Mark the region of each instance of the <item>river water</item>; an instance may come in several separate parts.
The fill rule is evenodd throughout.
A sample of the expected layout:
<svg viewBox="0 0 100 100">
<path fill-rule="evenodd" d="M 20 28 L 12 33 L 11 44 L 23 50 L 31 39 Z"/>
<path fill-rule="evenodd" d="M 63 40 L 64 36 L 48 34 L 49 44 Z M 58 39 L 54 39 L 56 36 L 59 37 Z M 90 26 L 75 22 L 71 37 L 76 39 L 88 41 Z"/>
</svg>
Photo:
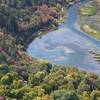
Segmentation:
<svg viewBox="0 0 100 100">
<path fill-rule="evenodd" d="M 27 49 L 27 53 L 34 58 L 45 59 L 52 63 L 52 64 L 63 65 L 68 65 L 73 66 L 80 69 L 92 72 L 99 73 L 100 73 L 100 64 L 99 64 L 94 60 L 92 56 L 89 52 L 91 50 L 96 51 L 100 51 L 100 41 L 88 35 L 82 31 L 80 29 L 76 22 L 77 20 L 77 16 L 78 10 L 81 4 L 85 3 L 87 2 L 80 2 L 82 3 L 77 3 L 71 7 L 69 8 L 67 12 L 68 16 L 64 23 L 63 23 L 59 26 L 57 30 L 49 32 L 41 37 L 41 38 L 38 37 L 30 43 Z"/>
</svg>

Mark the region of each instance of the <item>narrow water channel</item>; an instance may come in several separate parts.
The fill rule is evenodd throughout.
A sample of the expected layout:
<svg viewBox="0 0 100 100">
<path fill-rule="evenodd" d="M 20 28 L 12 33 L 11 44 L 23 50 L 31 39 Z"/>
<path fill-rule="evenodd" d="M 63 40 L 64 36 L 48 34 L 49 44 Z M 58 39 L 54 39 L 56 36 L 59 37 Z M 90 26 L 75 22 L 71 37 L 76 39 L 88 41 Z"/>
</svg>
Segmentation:
<svg viewBox="0 0 100 100">
<path fill-rule="evenodd" d="M 79 27 L 76 22 L 77 20 L 77 16 L 78 10 L 81 4 L 87 2 L 80 2 L 82 3 L 78 3 L 69 8 L 67 12 L 68 16 L 64 23 L 61 24 L 57 30 L 53 31 L 50 32 L 44 35 L 40 38 L 38 37 L 30 43 L 27 49 L 27 53 L 34 58 L 46 59 L 47 60 L 54 64 L 61 65 L 70 65 L 79 68 L 83 70 L 90 71 L 98 73 L 100 73 L 100 64 L 97 63 L 89 53 L 90 50 L 96 51 L 100 51 L 100 41 L 92 37 L 81 31 Z"/>
</svg>

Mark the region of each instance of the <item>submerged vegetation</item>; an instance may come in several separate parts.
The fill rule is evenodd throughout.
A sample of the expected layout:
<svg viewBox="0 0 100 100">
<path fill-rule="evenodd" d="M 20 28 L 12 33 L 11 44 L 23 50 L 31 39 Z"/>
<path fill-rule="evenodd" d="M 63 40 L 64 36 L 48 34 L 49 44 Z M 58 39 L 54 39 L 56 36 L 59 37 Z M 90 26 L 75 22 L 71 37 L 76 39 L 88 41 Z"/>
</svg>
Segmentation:
<svg viewBox="0 0 100 100">
<path fill-rule="evenodd" d="M 82 30 L 88 34 L 94 37 L 95 37 L 95 38 L 100 40 L 100 30 L 95 27 L 96 26 L 91 25 L 83 24 L 81 27 Z"/>
<path fill-rule="evenodd" d="M 82 6 L 79 11 L 79 13 L 82 15 L 84 15 L 87 16 L 85 15 L 90 16 L 96 14 L 96 7 L 94 6 L 89 6 L 91 5 L 87 6 Z"/>
<path fill-rule="evenodd" d="M 100 21 L 99 17 L 100 17 L 99 11 L 100 7 L 100 3 L 99 0 L 95 0 L 89 4 L 85 5 L 80 7 L 79 11 L 79 15 L 80 27 L 83 31 L 97 39 L 100 40 Z"/>
<path fill-rule="evenodd" d="M 46 27 L 54 25 L 58 25 L 57 21 L 62 14 L 63 17 L 63 12 L 61 12 L 62 6 L 63 5 L 68 5 L 80 0 L 0 0 L 0 100 L 99 100 L 100 98 L 100 79 L 99 75 L 97 75 L 78 70 L 69 66 L 61 67 L 50 64 L 48 61 L 41 60 L 37 60 L 33 59 L 26 54 L 26 48 L 27 44 L 30 40 L 30 37 L 35 37 L 37 36 L 36 32 L 41 29 L 45 29 Z M 66 68 L 66 67 L 70 67 L 71 68 Z"/>
</svg>

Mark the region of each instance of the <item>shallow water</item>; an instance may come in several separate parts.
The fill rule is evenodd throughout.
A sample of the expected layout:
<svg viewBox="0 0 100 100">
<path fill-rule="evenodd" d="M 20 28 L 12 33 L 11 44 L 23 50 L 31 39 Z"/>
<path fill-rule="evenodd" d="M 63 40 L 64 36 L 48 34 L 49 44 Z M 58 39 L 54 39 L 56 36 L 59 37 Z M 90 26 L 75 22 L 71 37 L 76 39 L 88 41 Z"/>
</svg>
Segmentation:
<svg viewBox="0 0 100 100">
<path fill-rule="evenodd" d="M 81 3 L 78 3 L 71 7 L 70 7 L 67 13 L 68 13 L 68 17 L 63 24 L 61 24 L 57 30 L 50 32 L 44 35 L 40 38 L 38 37 L 30 43 L 27 49 L 27 53 L 31 56 L 35 58 L 39 58 L 46 59 L 52 63 L 54 64 L 63 65 L 70 65 L 74 66 L 83 70 L 90 71 L 98 73 L 100 73 L 100 64 L 97 63 L 89 53 L 90 50 L 96 51 L 100 51 L 100 41 L 92 37 L 81 31 L 79 27 L 76 23 L 77 19 L 77 13 L 78 9 L 81 4 Z M 82 2 L 82 3 L 86 3 L 87 2 Z"/>
</svg>

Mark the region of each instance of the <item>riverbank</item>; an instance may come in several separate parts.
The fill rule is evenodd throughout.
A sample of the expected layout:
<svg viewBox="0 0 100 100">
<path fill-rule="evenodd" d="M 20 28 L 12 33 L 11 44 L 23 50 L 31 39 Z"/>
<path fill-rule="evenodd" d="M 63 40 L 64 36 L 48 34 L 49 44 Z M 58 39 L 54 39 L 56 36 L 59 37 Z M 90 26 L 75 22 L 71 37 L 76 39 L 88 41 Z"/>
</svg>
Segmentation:
<svg viewBox="0 0 100 100">
<path fill-rule="evenodd" d="M 45 26 L 33 33 L 34 32 L 31 32 L 29 37 L 25 40 L 25 48 L 27 48 L 30 43 L 37 37 L 40 37 L 41 39 L 41 36 L 46 34 L 47 33 L 51 31 L 53 31 L 59 28 L 57 27 L 62 23 L 64 22 L 67 17 L 67 15 L 65 11 L 66 8 L 64 6 L 63 10 L 64 9 L 61 13 L 63 13 L 62 17 L 60 14 L 59 18 L 53 20 L 51 25 Z"/>
</svg>

